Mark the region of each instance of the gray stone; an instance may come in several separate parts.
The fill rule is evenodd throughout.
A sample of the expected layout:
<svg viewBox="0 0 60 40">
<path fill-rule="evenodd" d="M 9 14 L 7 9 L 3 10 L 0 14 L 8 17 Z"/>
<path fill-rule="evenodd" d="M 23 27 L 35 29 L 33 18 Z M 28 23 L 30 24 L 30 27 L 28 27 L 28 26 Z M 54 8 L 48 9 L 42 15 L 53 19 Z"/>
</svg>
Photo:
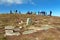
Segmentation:
<svg viewBox="0 0 60 40">
<path fill-rule="evenodd" d="M 31 25 L 32 21 L 31 18 L 27 18 L 27 25 Z"/>
</svg>

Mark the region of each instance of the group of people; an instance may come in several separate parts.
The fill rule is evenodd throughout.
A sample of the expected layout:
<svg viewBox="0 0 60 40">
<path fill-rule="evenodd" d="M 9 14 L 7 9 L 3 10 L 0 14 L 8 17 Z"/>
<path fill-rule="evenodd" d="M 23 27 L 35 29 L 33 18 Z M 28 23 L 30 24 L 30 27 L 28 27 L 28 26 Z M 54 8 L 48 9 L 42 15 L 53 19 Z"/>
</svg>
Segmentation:
<svg viewBox="0 0 60 40">
<path fill-rule="evenodd" d="M 44 11 L 40 11 L 42 12 L 38 12 L 38 15 L 48 16 L 52 16 L 52 11 L 49 11 L 51 12 L 47 15 L 48 14 Z M 27 14 L 33 14 L 33 12 L 29 12 L 28 10 Z M 35 13 L 36 15 L 36 12 Z"/>
<path fill-rule="evenodd" d="M 52 11 L 49 11 L 51 12 L 47 15 L 48 14 L 44 11 L 40 11 L 42 12 L 38 12 L 38 15 L 48 16 L 52 16 Z"/>
<path fill-rule="evenodd" d="M 47 13 L 44 11 L 39 12 L 38 10 L 38 15 L 40 15 L 47 16 Z M 36 12 L 32 12 L 31 10 L 31 12 L 29 11 L 25 14 L 36 14 Z M 52 16 L 52 11 L 50 11 L 50 13 L 48 15 L 49 16 Z M 10 10 L 10 14 L 13 14 L 12 10 Z M 18 13 L 17 9 L 16 11 L 15 9 L 15 13 Z M 19 13 L 20 14 L 21 14 L 20 10 Z"/>
</svg>

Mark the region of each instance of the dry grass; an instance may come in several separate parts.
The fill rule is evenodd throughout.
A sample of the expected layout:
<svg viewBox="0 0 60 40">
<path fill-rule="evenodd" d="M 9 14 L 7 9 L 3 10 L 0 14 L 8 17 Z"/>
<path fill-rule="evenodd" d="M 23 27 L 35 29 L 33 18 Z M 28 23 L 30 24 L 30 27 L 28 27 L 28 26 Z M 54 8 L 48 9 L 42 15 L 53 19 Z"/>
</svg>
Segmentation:
<svg viewBox="0 0 60 40">
<path fill-rule="evenodd" d="M 13 36 L 9 37 L 10 36 L 5 37 L 8 39 L 6 40 L 60 40 L 60 17 L 48 16 L 35 15 L 21 14 L 0 14 L 0 27 L 3 27 L 8 25 L 12 25 L 17 26 L 18 24 L 16 20 L 19 19 L 19 23 L 22 19 L 23 23 L 24 21 L 25 23 L 27 18 L 31 18 L 33 22 L 34 23 L 30 26 L 41 27 L 41 25 L 47 25 L 45 24 L 51 25 L 55 27 L 58 27 L 59 25 L 59 28 L 50 29 L 45 31 L 45 30 L 38 31 L 34 33 L 26 35 Z M 35 21 L 40 21 L 37 23 L 35 23 Z M 1 38 L 1 40 L 2 40 L 2 39 Z"/>
<path fill-rule="evenodd" d="M 27 17 L 28 18 L 31 18 L 33 22 L 37 20 L 38 21 L 40 22 L 36 24 L 39 26 L 40 25 L 43 24 L 55 25 L 57 25 L 55 24 L 60 25 L 60 17 L 47 16 L 35 15 L 22 14 L 0 14 L 0 24 L 4 25 L 4 26 L 7 25 L 16 25 L 17 23 L 16 24 L 17 21 L 15 20 L 19 19 L 20 22 L 21 20 L 25 22 L 26 22 Z M 33 25 L 34 25 L 34 24 L 33 23 Z M 0 26 L 1 26 L 2 25 L 0 25 Z M 38 24 L 39 24 L 39 25 L 38 25 Z"/>
</svg>

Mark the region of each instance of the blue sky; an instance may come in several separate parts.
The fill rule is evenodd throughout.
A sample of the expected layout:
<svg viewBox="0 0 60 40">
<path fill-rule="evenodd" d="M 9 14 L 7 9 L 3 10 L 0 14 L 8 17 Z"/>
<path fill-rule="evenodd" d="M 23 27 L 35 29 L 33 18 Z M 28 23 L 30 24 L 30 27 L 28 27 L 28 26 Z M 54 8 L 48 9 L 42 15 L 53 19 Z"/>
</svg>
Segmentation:
<svg viewBox="0 0 60 40">
<path fill-rule="evenodd" d="M 11 9 L 14 13 L 15 10 L 21 11 L 22 13 L 26 13 L 28 11 L 38 12 L 39 11 L 46 11 L 48 14 L 50 10 L 52 11 L 54 16 L 60 16 L 60 0 L 0 0 L 0 13 L 8 13 Z"/>
</svg>

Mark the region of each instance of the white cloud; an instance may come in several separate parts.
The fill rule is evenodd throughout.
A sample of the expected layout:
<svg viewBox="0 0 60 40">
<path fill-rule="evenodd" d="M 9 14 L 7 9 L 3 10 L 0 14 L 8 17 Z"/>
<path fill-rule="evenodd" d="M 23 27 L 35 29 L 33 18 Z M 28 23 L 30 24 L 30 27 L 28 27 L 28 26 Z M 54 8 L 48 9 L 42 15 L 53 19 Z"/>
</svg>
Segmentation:
<svg viewBox="0 0 60 40">
<path fill-rule="evenodd" d="M 24 1 L 20 0 L 0 0 L 1 5 L 2 4 L 7 3 L 12 4 L 13 3 L 20 4 Z"/>
<path fill-rule="evenodd" d="M 28 1 L 33 5 L 35 5 L 35 3 L 31 0 Z"/>
<path fill-rule="evenodd" d="M 28 2 L 32 4 L 36 4 L 31 0 L 0 0 L 0 4 L 6 4 L 4 3 L 10 4 L 14 4 L 12 3 L 19 4 L 28 3 Z"/>
</svg>

